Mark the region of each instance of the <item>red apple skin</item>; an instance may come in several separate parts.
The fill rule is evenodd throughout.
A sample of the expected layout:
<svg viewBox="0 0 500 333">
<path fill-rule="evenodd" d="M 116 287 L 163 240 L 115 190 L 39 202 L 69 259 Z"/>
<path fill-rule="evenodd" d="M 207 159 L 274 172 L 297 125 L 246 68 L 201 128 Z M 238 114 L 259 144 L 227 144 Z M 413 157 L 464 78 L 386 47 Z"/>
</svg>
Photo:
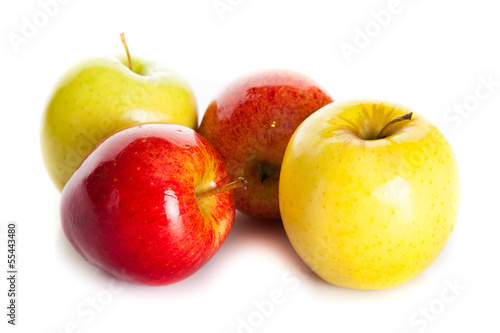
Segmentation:
<svg viewBox="0 0 500 333">
<path fill-rule="evenodd" d="M 234 191 L 236 208 L 247 215 L 263 218 L 280 219 L 278 192 L 279 175 L 284 152 L 293 133 L 300 123 L 311 114 L 326 105 L 333 102 L 332 98 L 310 78 L 300 73 L 284 70 L 269 70 L 248 75 L 235 81 L 210 103 L 205 113 L 198 132 L 214 145 L 225 161 L 231 177 L 244 177 L 248 183 L 247 190 L 239 189 Z"/>
<path fill-rule="evenodd" d="M 235 211 L 232 191 L 197 199 L 195 194 L 229 183 L 230 179 L 223 161 L 211 144 L 194 131 L 184 126 L 171 124 L 145 124 L 127 128 L 117 132 L 101 142 L 83 162 L 71 178 L 62 192 L 61 211 L 62 228 L 66 236 L 78 253 L 90 263 L 128 282 L 147 285 L 165 285 L 183 280 L 201 268 L 218 250 L 232 227 Z"/>
</svg>

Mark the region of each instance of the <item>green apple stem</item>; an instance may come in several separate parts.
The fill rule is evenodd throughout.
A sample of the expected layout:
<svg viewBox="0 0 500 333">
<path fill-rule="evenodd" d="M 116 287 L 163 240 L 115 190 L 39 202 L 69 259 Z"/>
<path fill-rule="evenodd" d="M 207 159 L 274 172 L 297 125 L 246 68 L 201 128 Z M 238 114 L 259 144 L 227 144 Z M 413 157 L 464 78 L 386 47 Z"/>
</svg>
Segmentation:
<svg viewBox="0 0 500 333">
<path fill-rule="evenodd" d="M 376 138 L 376 139 L 380 139 L 388 136 L 387 133 L 387 129 L 391 127 L 392 125 L 403 121 L 407 121 L 411 120 L 412 116 L 412 112 L 409 112 L 409 113 L 402 115 L 393 119 L 385 125 L 382 129 L 378 134 Z"/>
<path fill-rule="evenodd" d="M 128 62 L 128 66 L 131 71 L 133 71 L 133 66 L 131 56 L 129 52 L 128 46 L 125 39 L 125 35 L 126 34 L 122 33 L 120 35 L 122 43 L 124 46 L 127 56 Z"/>
<path fill-rule="evenodd" d="M 239 177 L 238 179 L 225 185 L 209 190 L 208 191 L 196 194 L 197 199 L 210 196 L 224 192 L 239 188 L 245 187 L 247 186 L 247 182 L 243 177 Z"/>
</svg>

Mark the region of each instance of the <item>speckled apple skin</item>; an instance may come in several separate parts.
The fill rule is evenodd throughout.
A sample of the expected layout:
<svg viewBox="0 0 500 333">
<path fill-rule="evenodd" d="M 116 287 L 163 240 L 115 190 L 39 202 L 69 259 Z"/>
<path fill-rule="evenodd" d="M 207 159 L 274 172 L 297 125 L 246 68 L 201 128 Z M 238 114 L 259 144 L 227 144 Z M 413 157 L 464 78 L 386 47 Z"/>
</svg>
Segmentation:
<svg viewBox="0 0 500 333">
<path fill-rule="evenodd" d="M 377 100 L 352 100 L 332 104 L 321 109 L 302 123 L 292 137 L 286 150 L 281 171 L 280 204 L 284 228 L 293 247 L 306 264 L 325 281 L 343 287 L 374 290 L 392 288 L 413 279 L 433 263 L 444 248 L 456 224 L 460 202 L 460 185 L 457 161 L 450 145 L 442 133 L 425 118 L 403 105 Z M 412 119 L 395 125 L 385 138 L 375 138 L 391 119 L 413 112 Z"/>
<path fill-rule="evenodd" d="M 86 59 L 70 68 L 58 84 L 42 116 L 41 137 L 41 149 L 46 168 L 55 185 L 61 190 L 74 172 L 89 153 L 100 141 L 115 131 L 132 125 L 149 122 L 175 123 L 195 129 L 198 125 L 196 99 L 189 85 L 182 76 L 169 69 L 163 68 L 149 61 L 135 57 L 132 58 L 134 71 L 129 70 L 127 57 L 106 56 Z"/>
<path fill-rule="evenodd" d="M 75 249 L 90 263 L 126 281 L 148 285 L 166 285 L 185 279 L 203 266 L 217 251 L 225 239 L 232 226 L 235 213 L 233 194 L 229 191 L 197 200 L 195 194 L 228 183 L 230 179 L 223 161 L 218 153 L 207 141 L 194 131 L 184 126 L 171 124 L 145 124 L 124 129 L 108 137 L 87 157 L 71 178 L 62 192 L 61 213 L 63 231 Z"/>
<path fill-rule="evenodd" d="M 245 214 L 261 218 L 280 219 L 278 192 L 279 174 L 284 152 L 291 136 L 300 123 L 317 110 L 334 100 L 310 78 L 302 74 L 285 70 L 270 70 L 251 74 L 235 81 L 210 103 L 205 113 L 199 128 L 199 133 L 211 142 L 222 156 L 232 178 L 243 176 L 248 182 L 247 188 L 234 191 L 236 208 Z M 262 163 L 275 170 L 275 174 L 263 181 L 258 169 Z"/>
</svg>

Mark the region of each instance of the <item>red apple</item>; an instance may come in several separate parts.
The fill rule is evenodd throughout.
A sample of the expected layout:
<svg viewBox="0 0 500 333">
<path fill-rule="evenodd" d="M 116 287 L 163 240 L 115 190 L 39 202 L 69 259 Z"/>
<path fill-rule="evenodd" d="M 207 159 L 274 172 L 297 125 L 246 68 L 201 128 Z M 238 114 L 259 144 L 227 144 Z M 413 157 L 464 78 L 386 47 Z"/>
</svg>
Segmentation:
<svg viewBox="0 0 500 333">
<path fill-rule="evenodd" d="M 239 190 L 234 191 L 236 208 L 245 214 L 257 217 L 276 219 L 280 218 L 278 194 L 278 184 L 281 165 L 286 146 L 297 126 L 311 114 L 327 104 L 333 102 L 332 98 L 310 78 L 299 73 L 283 70 L 273 70 L 256 73 L 243 77 L 229 85 L 207 108 L 199 128 L 199 133 L 211 142 L 224 159 L 231 177 L 243 177 L 249 182 L 247 191 Z"/>
<path fill-rule="evenodd" d="M 61 213 L 63 231 L 75 249 L 90 263 L 122 279 L 133 283 L 149 285 L 166 285 L 185 279 L 204 265 L 220 248 L 232 226 L 235 214 L 234 201 L 232 191 L 217 193 L 210 190 L 228 184 L 230 178 L 222 159 L 212 145 L 194 131 L 184 126 L 171 124 L 144 124 L 130 127 L 114 133 L 98 145 L 72 176 L 62 192 Z"/>
</svg>

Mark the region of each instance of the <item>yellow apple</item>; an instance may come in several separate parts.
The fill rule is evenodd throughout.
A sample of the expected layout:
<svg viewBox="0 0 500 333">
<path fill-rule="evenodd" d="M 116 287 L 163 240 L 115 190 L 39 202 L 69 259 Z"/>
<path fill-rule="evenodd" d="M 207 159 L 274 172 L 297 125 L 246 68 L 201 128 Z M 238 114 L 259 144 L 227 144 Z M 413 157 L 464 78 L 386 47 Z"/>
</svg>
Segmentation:
<svg viewBox="0 0 500 333">
<path fill-rule="evenodd" d="M 197 124 L 197 107 L 193 93 L 185 79 L 174 71 L 164 68 L 152 62 L 137 58 L 118 57 L 108 56 L 88 59 L 70 69 L 57 87 L 47 106 L 42 121 L 41 143 L 43 156 L 48 172 L 56 186 L 61 190 L 82 161 L 99 142 L 112 133 L 127 126 L 147 122 L 164 122 L 180 124 L 196 130 Z"/>
<path fill-rule="evenodd" d="M 428 121 L 404 106 L 380 101 L 358 100 L 327 105 L 310 116 L 297 128 L 286 149 L 281 170 L 279 188 L 279 201 L 282 218 L 287 235 L 297 253 L 311 269 L 323 279 L 335 285 L 360 289 L 383 289 L 400 285 L 421 273 L 436 259 L 446 244 L 455 225 L 459 204 L 459 179 L 457 163 L 452 149 L 440 131 Z"/>
</svg>

